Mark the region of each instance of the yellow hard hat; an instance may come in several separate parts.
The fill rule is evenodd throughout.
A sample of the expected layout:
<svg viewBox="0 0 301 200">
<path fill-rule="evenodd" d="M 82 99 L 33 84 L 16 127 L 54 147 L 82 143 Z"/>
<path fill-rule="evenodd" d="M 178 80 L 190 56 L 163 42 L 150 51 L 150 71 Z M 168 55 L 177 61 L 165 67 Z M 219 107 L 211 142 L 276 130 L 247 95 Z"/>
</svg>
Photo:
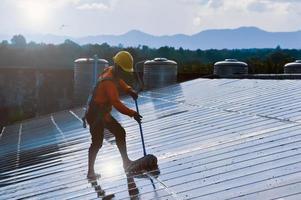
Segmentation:
<svg viewBox="0 0 301 200">
<path fill-rule="evenodd" d="M 133 58 L 131 54 L 129 52 L 125 51 L 121 51 L 117 53 L 113 58 L 114 63 L 120 66 L 124 71 L 129 72 L 133 72 Z"/>
</svg>

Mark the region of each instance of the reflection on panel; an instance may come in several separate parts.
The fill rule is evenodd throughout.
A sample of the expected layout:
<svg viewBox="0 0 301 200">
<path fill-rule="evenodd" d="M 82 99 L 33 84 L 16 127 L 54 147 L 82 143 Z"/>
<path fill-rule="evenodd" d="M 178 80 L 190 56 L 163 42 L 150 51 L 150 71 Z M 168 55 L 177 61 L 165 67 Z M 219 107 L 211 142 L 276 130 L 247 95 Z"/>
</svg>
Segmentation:
<svg viewBox="0 0 301 200">
<path fill-rule="evenodd" d="M 250 199 L 285 198 L 298 199 L 301 180 L 301 96 L 301 82 L 297 80 L 272 80 L 198 79 L 191 81 L 141 93 L 139 99 L 139 106 L 143 119 L 143 128 L 147 152 L 156 155 L 159 160 L 160 175 L 149 173 L 137 176 L 127 176 L 123 171 L 121 159 L 112 134 L 106 132 L 104 144 L 98 156 L 95 169 L 101 174 L 101 178 L 93 182 L 86 180 L 87 162 L 87 153 L 90 143 L 89 129 L 82 129 L 81 117 L 85 111 L 81 108 L 73 109 L 22 122 L 5 128 L 0 138 L 0 199 L 24 199 L 28 198 L 45 199 L 205 199 Z M 128 152 L 131 159 L 140 158 L 143 154 L 138 125 L 134 120 L 115 111 L 111 114 L 126 128 Z M 132 98 L 124 98 L 123 102 L 131 108 L 135 106 Z"/>
</svg>

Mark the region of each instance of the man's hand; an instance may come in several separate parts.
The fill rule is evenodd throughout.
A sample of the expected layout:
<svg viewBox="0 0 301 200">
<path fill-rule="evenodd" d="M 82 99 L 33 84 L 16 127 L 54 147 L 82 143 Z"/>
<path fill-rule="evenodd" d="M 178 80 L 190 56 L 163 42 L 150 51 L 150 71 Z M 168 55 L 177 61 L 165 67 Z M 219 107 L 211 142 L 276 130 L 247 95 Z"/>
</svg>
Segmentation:
<svg viewBox="0 0 301 200">
<path fill-rule="evenodd" d="M 141 123 L 142 118 L 144 118 L 138 113 L 136 111 L 133 117 L 138 123 Z"/>
<path fill-rule="evenodd" d="M 138 96 L 137 92 L 131 89 L 129 92 L 129 95 L 135 100 L 139 99 L 138 98 Z"/>
</svg>

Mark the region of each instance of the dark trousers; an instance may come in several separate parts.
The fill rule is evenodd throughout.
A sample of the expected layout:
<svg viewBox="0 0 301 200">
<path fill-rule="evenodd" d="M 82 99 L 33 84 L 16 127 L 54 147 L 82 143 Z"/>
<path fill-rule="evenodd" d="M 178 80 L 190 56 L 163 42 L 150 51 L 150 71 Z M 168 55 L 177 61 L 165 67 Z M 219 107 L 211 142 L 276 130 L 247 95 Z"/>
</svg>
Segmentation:
<svg viewBox="0 0 301 200">
<path fill-rule="evenodd" d="M 88 162 L 89 167 L 88 171 L 90 172 L 94 172 L 94 165 L 97 154 L 99 150 L 102 146 L 104 137 L 104 130 L 105 128 L 109 130 L 115 137 L 116 139 L 116 143 L 124 163 L 128 163 L 130 161 L 127 154 L 126 142 L 125 137 L 126 137 L 126 133 L 124 129 L 116 119 L 112 117 L 110 121 L 105 121 L 104 118 L 101 113 L 100 109 L 92 105 L 92 107 L 91 105 L 87 114 L 87 120 L 90 126 L 90 130 L 91 138 L 92 141 L 89 150 L 89 164 Z"/>
<path fill-rule="evenodd" d="M 92 142 L 90 148 L 95 149 L 99 149 L 102 147 L 104 135 L 104 128 L 108 129 L 111 133 L 115 136 L 117 145 L 120 143 L 122 144 L 125 143 L 125 139 L 126 133 L 124 129 L 121 125 L 115 118 L 111 117 L 112 118 L 110 122 L 106 122 L 102 119 L 101 118 L 98 122 L 93 121 L 88 124 L 90 124 L 90 128 L 91 138 Z"/>
</svg>

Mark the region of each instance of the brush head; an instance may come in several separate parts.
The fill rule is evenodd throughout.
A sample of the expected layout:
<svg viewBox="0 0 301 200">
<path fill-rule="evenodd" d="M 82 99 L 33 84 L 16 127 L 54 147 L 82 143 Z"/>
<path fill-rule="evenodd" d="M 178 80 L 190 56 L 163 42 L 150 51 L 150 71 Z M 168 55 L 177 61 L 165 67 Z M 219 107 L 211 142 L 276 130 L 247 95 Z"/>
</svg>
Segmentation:
<svg viewBox="0 0 301 200">
<path fill-rule="evenodd" d="M 147 155 L 132 162 L 132 163 L 126 170 L 126 172 L 134 174 L 139 173 L 145 172 L 158 170 L 158 163 L 157 165 L 158 160 L 157 157 L 151 154 L 149 154 Z"/>
</svg>

